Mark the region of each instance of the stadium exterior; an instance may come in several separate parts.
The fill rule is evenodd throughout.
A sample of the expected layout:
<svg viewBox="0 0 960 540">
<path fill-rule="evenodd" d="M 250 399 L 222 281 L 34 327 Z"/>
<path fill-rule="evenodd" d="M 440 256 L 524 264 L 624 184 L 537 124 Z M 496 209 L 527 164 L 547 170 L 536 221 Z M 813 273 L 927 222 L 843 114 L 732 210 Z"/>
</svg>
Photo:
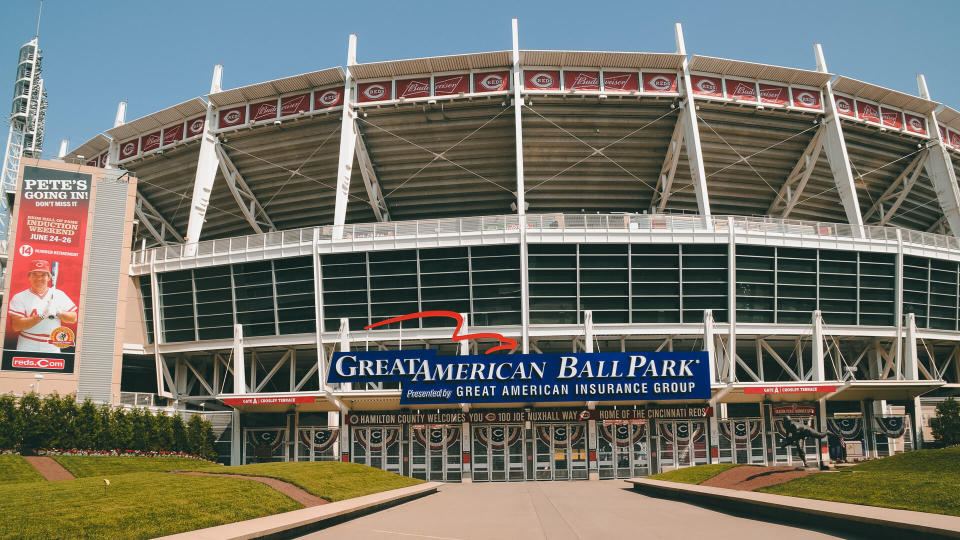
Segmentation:
<svg viewBox="0 0 960 540">
<path fill-rule="evenodd" d="M 675 54 L 519 50 L 515 21 L 513 50 L 373 63 L 355 63 L 356 38 L 351 35 L 347 65 L 228 90 L 221 90 L 218 65 L 210 93 L 133 121 L 116 125 L 65 156 L 66 165 L 129 182 L 128 230 L 107 236 L 108 220 L 90 224 L 122 248 L 120 307 L 114 350 L 113 386 L 84 384 L 85 344 L 80 340 L 77 378 L 48 374 L 44 388 L 116 403 L 138 391 L 193 410 L 220 411 L 224 459 L 236 464 L 272 460 L 348 460 L 418 477 L 449 481 L 548 480 L 629 477 L 707 462 L 796 463 L 781 436 L 786 415 L 842 435 L 852 457 L 885 455 L 917 447 L 929 403 L 955 392 L 960 382 L 960 265 L 959 112 L 932 101 L 920 76 L 920 98 L 829 73 L 818 46 L 814 71 L 687 54 L 678 24 Z M 554 402 L 536 398 L 410 407 L 395 382 L 327 383 L 334 353 L 433 349 L 442 356 L 479 355 L 496 344 L 516 340 L 516 354 L 708 352 L 710 391 L 702 400 L 605 400 L 602 393 L 581 400 Z M 388 318 L 431 311 L 462 314 L 460 335 L 481 332 L 479 339 L 457 341 L 452 318 L 424 316 L 365 330 Z M 119 271 L 88 256 L 87 288 Z M 3 372 L 0 391 L 22 391 L 28 375 Z"/>
</svg>

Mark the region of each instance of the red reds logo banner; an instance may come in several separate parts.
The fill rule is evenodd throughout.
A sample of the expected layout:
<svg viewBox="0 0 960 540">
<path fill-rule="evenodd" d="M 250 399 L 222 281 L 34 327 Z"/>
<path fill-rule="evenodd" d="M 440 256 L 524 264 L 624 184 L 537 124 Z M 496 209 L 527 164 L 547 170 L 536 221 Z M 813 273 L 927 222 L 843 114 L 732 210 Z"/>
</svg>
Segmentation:
<svg viewBox="0 0 960 540">
<path fill-rule="evenodd" d="M 391 81 L 381 81 L 383 82 L 365 83 L 358 84 L 358 102 L 372 102 L 392 99 L 391 88 L 392 85 Z"/>
<path fill-rule="evenodd" d="M 564 89 L 578 91 L 600 91 L 600 76 L 599 72 L 589 71 L 564 71 Z"/>
<path fill-rule="evenodd" d="M 498 91 L 505 91 L 509 89 L 509 71 L 498 71 L 500 72 L 474 73 L 474 92 L 480 93 Z"/>
<path fill-rule="evenodd" d="M 821 103 L 821 93 L 817 90 L 812 90 L 796 88 L 792 88 L 792 102 L 793 106 L 801 108 L 814 109 L 818 110 L 822 108 Z"/>
<path fill-rule="evenodd" d="M 188 121 L 186 124 L 186 137 L 188 138 L 193 137 L 199 135 L 204 131 L 205 125 L 205 117 L 199 117 Z"/>
<path fill-rule="evenodd" d="M 960 133 L 950 130 L 949 133 L 949 144 L 956 148 L 960 148 Z"/>
<path fill-rule="evenodd" d="M 855 117 L 856 115 L 853 104 L 853 100 L 842 96 L 835 95 L 834 97 L 837 114 L 850 117 Z"/>
<path fill-rule="evenodd" d="M 946 128 L 942 125 L 938 125 L 939 130 L 941 137 L 941 138 L 944 142 L 948 142 L 949 140 Z"/>
<path fill-rule="evenodd" d="M 138 153 L 139 145 L 139 139 L 134 139 L 126 142 L 121 143 L 119 151 L 119 159 L 122 160 L 130 158 L 134 156 Z"/>
<path fill-rule="evenodd" d="M 95 167 L 99 166 L 98 160 L 96 159 L 91 160 L 87 161 L 86 165 L 89 166 Z"/>
<path fill-rule="evenodd" d="M 2 370 L 73 372 L 79 310 L 78 305 L 82 283 L 87 219 L 92 175 L 37 167 L 24 167 L 20 187 L 20 200 L 15 219 L 16 229 L 10 254 L 11 262 L 7 272 L 10 289 L 4 292 L 8 302 L 2 361 Z"/>
<path fill-rule="evenodd" d="M 438 96 L 464 94 L 469 92 L 469 74 L 460 74 L 458 75 L 448 75 L 434 76 L 433 94 Z"/>
<path fill-rule="evenodd" d="M 881 107 L 880 112 L 883 126 L 894 128 L 899 130 L 903 128 L 903 122 L 901 112 Z"/>
<path fill-rule="evenodd" d="M 281 99 L 281 105 L 280 116 L 288 116 L 297 114 L 303 112 L 309 111 L 310 105 L 310 98 L 309 94 L 302 94 L 298 95 L 285 97 Z"/>
<path fill-rule="evenodd" d="M 560 72 L 549 70 L 524 70 L 524 87 L 529 90 L 560 90 Z"/>
<path fill-rule="evenodd" d="M 419 78 L 399 80 L 396 83 L 397 98 L 407 99 L 421 97 L 428 97 L 430 94 L 430 80 L 428 76 L 424 78 Z"/>
<path fill-rule="evenodd" d="M 278 111 L 276 98 L 275 99 L 253 104 L 250 107 L 250 120 L 253 122 L 272 119 L 276 118 Z"/>
<path fill-rule="evenodd" d="M 692 90 L 695 95 L 699 95 L 711 97 L 723 97 L 723 92 L 721 84 L 721 79 L 717 78 L 697 75 L 691 75 Z"/>
<path fill-rule="evenodd" d="M 855 103 L 857 115 L 859 119 L 880 124 L 880 114 L 879 107 L 873 104 L 862 102 L 858 100 Z"/>
<path fill-rule="evenodd" d="M 158 132 L 151 133 L 143 137 L 142 142 L 142 151 L 147 152 L 159 148 L 161 144 L 161 131 L 156 131 Z"/>
<path fill-rule="evenodd" d="M 246 117 L 246 106 L 242 106 L 229 109 L 221 110 L 219 114 L 219 121 L 218 125 L 220 129 L 244 124 Z"/>
<path fill-rule="evenodd" d="M 677 93 L 677 77 L 675 73 L 643 73 L 643 88 L 645 92 L 666 93 Z"/>
<path fill-rule="evenodd" d="M 632 72 L 604 72 L 603 76 L 604 86 L 604 90 L 608 92 L 629 92 L 638 91 L 640 86 L 638 73 Z"/>
<path fill-rule="evenodd" d="M 904 113 L 906 130 L 912 133 L 923 135 L 927 134 L 925 119 L 920 116 L 908 113 Z"/>
<path fill-rule="evenodd" d="M 103 167 L 105 167 L 107 163 L 108 155 L 107 153 L 104 153 L 99 156 L 99 161 L 98 166 L 102 168 Z"/>
<path fill-rule="evenodd" d="M 343 101 L 343 89 L 339 87 L 328 89 L 315 91 L 313 106 L 314 110 L 319 110 L 341 105 Z"/>
<path fill-rule="evenodd" d="M 163 129 L 163 146 L 167 146 L 176 143 L 184 138 L 184 126 L 182 123 L 174 126 L 170 126 Z"/>
<path fill-rule="evenodd" d="M 760 101 L 764 104 L 779 106 L 787 106 L 789 103 L 789 90 L 787 87 L 783 86 L 761 83 L 759 83 Z"/>
<path fill-rule="evenodd" d="M 756 84 L 751 81 L 744 81 L 727 79 L 725 82 L 727 97 L 734 100 L 740 101 L 757 102 L 757 95 Z"/>
</svg>

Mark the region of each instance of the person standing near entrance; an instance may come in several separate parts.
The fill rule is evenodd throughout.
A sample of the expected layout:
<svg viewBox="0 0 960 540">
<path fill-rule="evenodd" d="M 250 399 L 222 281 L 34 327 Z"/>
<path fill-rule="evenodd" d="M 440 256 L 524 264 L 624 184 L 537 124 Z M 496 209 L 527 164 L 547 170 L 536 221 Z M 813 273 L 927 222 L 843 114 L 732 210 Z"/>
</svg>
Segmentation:
<svg viewBox="0 0 960 540">
<path fill-rule="evenodd" d="M 37 259 L 30 261 L 28 273 L 29 288 L 13 295 L 7 308 L 13 330 L 19 333 L 17 350 L 28 352 L 57 352 L 61 349 L 52 343 L 52 334 L 64 324 L 75 324 L 78 318 L 77 306 L 65 293 L 55 288 L 50 261 Z"/>
</svg>

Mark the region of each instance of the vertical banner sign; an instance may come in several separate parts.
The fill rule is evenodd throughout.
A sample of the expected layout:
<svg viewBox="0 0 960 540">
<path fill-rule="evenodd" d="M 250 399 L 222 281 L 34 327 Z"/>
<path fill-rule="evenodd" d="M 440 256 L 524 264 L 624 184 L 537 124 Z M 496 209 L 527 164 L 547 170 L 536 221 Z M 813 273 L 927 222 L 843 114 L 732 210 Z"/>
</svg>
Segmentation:
<svg viewBox="0 0 960 540">
<path fill-rule="evenodd" d="M 23 167 L 15 243 L 10 251 L 12 261 L 8 269 L 10 289 L 7 293 L 9 300 L 2 358 L 2 370 L 74 373 L 79 297 L 81 288 L 87 219 L 92 175 L 35 167 Z"/>
</svg>

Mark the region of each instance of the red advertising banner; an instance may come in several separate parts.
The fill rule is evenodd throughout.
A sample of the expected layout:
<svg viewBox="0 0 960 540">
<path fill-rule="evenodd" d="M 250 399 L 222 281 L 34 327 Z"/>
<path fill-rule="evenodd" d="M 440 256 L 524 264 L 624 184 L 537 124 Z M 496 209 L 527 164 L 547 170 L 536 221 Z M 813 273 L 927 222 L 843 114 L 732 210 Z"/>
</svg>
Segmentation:
<svg viewBox="0 0 960 540">
<path fill-rule="evenodd" d="M 171 126 L 164 128 L 162 142 L 163 146 L 167 146 L 176 143 L 184 138 L 184 126 L 182 123 L 174 126 Z"/>
<path fill-rule="evenodd" d="M 676 93 L 678 88 L 677 83 L 677 77 L 675 73 L 643 73 L 643 90 L 647 92 L 668 93 Z"/>
<path fill-rule="evenodd" d="M 363 83 L 358 84 L 358 102 L 372 102 L 392 99 L 391 87 L 392 85 L 391 81 L 381 81 L 383 82 Z"/>
<path fill-rule="evenodd" d="M 10 253 L 12 260 L 8 270 L 10 289 L 7 293 L 9 300 L 2 359 L 2 370 L 74 372 L 79 298 L 82 280 L 87 217 L 92 175 L 37 167 L 24 167 L 20 187 L 16 234 Z"/>
<path fill-rule="evenodd" d="M 317 398 L 313 396 L 283 396 L 281 397 L 257 397 L 227 398 L 223 399 L 223 403 L 227 405 L 266 405 L 285 404 L 308 403 L 312 403 L 316 402 Z"/>
<path fill-rule="evenodd" d="M 950 130 L 949 133 L 949 144 L 956 148 L 960 148 L 960 133 Z"/>
<path fill-rule="evenodd" d="M 941 139 L 945 142 L 949 142 L 949 141 L 946 128 L 942 125 L 938 124 L 939 130 L 940 131 Z"/>
<path fill-rule="evenodd" d="M 725 82 L 726 93 L 728 98 L 738 101 L 756 102 L 758 101 L 756 84 L 752 81 L 744 81 L 727 79 Z"/>
<path fill-rule="evenodd" d="M 524 70 L 524 88 L 531 90 L 560 90 L 560 72 L 553 70 Z"/>
<path fill-rule="evenodd" d="M 250 120 L 253 122 L 267 120 L 276 118 L 278 113 L 277 100 L 273 98 L 272 100 L 251 104 L 250 109 Z"/>
<path fill-rule="evenodd" d="M 439 96 L 465 94 L 469 92 L 469 74 L 457 74 L 455 75 L 442 75 L 434 76 L 433 94 Z"/>
<path fill-rule="evenodd" d="M 102 168 L 106 167 L 108 157 L 108 153 L 104 153 L 99 156 L 99 161 L 98 166 Z"/>
<path fill-rule="evenodd" d="M 880 107 L 880 111 L 882 123 L 884 126 L 893 128 L 899 130 L 903 128 L 902 112 Z"/>
<path fill-rule="evenodd" d="M 925 119 L 920 116 L 908 113 L 904 113 L 906 130 L 912 133 L 924 135 L 927 135 L 926 123 Z"/>
<path fill-rule="evenodd" d="M 856 117 L 853 101 L 852 99 L 841 96 L 835 95 L 835 104 L 837 112 L 840 115 L 851 117 Z"/>
<path fill-rule="evenodd" d="M 343 103 L 343 88 L 338 87 L 324 90 L 319 90 L 315 91 L 313 105 L 314 110 L 320 110 L 340 105 Z"/>
<path fill-rule="evenodd" d="M 137 154 L 139 147 L 139 139 L 134 139 L 126 142 L 121 143 L 119 151 L 119 159 L 122 160 L 135 156 Z"/>
<path fill-rule="evenodd" d="M 505 91 L 509 89 L 509 71 L 500 71 L 496 72 L 492 72 L 478 73 L 474 74 L 474 92 L 478 93 L 500 91 Z"/>
<path fill-rule="evenodd" d="M 836 391 L 836 386 L 830 385 L 805 385 L 801 386 L 782 386 L 760 387 L 750 387 L 744 388 L 744 394 L 782 394 L 805 393 L 827 393 Z"/>
<path fill-rule="evenodd" d="M 629 92 L 638 91 L 640 87 L 638 72 L 604 72 L 603 76 L 604 86 L 604 90 L 608 92 Z"/>
<path fill-rule="evenodd" d="M 310 108 L 310 94 L 299 94 L 301 95 L 289 96 L 281 98 L 280 116 L 289 116 L 297 114 L 301 112 L 307 112 Z"/>
<path fill-rule="evenodd" d="M 205 128 L 205 117 L 198 117 L 187 122 L 186 127 L 186 136 L 187 138 L 196 136 L 202 134 Z"/>
<path fill-rule="evenodd" d="M 783 86 L 761 83 L 759 83 L 760 101 L 765 104 L 780 106 L 785 106 L 789 105 L 789 90 L 787 87 Z"/>
<path fill-rule="evenodd" d="M 95 159 L 87 161 L 86 165 L 89 166 L 97 167 L 99 163 L 98 160 L 99 159 Z"/>
<path fill-rule="evenodd" d="M 600 73 L 595 71 L 564 71 L 564 87 L 566 90 L 581 91 L 599 91 L 600 87 Z"/>
<path fill-rule="evenodd" d="M 162 139 L 160 130 L 147 135 L 142 138 L 141 149 L 144 152 L 154 150 L 160 147 Z"/>
<path fill-rule="evenodd" d="M 793 106 L 803 108 L 814 109 L 818 110 L 822 108 L 821 101 L 821 96 L 819 90 L 812 90 L 796 88 L 792 88 L 792 102 Z"/>
<path fill-rule="evenodd" d="M 722 82 L 720 78 L 695 75 L 691 75 L 692 90 L 695 95 L 722 98 L 723 94 Z"/>
<path fill-rule="evenodd" d="M 858 100 L 855 103 L 858 118 L 871 122 L 880 123 L 880 112 L 878 106 L 870 103 L 866 103 Z"/>
<path fill-rule="evenodd" d="M 396 90 L 398 99 L 406 99 L 424 97 L 430 96 L 430 77 L 417 78 L 400 80 L 396 81 Z"/>
<path fill-rule="evenodd" d="M 221 110 L 219 114 L 219 121 L 218 125 L 220 129 L 244 124 L 246 117 L 246 105 L 229 109 Z"/>
</svg>

